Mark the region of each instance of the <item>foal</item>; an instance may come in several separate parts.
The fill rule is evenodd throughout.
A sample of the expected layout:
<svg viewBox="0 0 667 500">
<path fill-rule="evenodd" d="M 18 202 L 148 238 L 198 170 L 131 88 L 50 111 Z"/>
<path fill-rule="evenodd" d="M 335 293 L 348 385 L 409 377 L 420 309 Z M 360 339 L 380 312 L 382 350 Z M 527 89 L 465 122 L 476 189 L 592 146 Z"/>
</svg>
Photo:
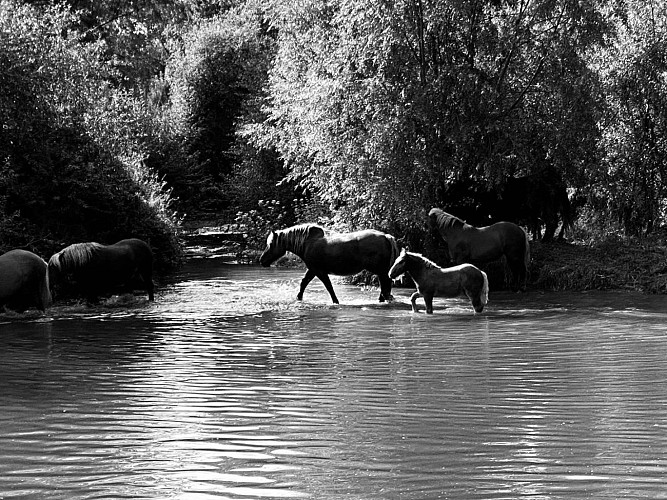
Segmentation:
<svg viewBox="0 0 667 500">
<path fill-rule="evenodd" d="M 393 279 L 404 273 L 409 274 L 417 285 L 417 290 L 411 297 L 412 308 L 413 312 L 417 312 L 416 299 L 423 296 L 426 307 L 426 313 L 433 314 L 433 296 L 456 297 L 460 295 L 466 295 L 470 300 L 475 312 L 480 313 L 488 301 L 488 281 L 486 273 L 471 264 L 463 264 L 449 268 L 442 268 L 420 254 L 409 252 L 403 249 L 389 272 L 389 276 Z"/>
</svg>

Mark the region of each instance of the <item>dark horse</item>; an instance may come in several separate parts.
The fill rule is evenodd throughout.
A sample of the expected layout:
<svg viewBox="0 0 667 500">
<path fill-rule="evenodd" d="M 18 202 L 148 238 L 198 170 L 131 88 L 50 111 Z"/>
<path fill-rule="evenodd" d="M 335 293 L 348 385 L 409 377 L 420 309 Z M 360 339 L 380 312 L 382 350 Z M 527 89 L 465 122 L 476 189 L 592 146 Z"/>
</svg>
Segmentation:
<svg viewBox="0 0 667 500">
<path fill-rule="evenodd" d="M 536 240 L 541 238 L 545 242 L 553 239 L 559 224 L 559 214 L 562 224 L 558 236 L 559 241 L 563 239 L 565 230 L 570 230 L 574 223 L 574 212 L 571 206 L 565 183 L 562 178 L 561 174 L 554 169 L 546 168 L 526 176 L 509 178 L 500 192 L 500 196 L 491 205 L 495 220 L 508 220 L 527 225 Z M 541 229 L 542 223 L 545 227 L 543 235 Z"/>
<path fill-rule="evenodd" d="M 38 256 L 31 252 L 19 249 L 15 249 L 0 255 L 0 307 L 5 306 L 20 313 L 31 307 L 44 311 L 51 303 L 51 299 L 46 262 Z"/>
<path fill-rule="evenodd" d="M 125 239 L 111 245 L 104 245 L 93 242 L 72 244 L 51 257 L 48 266 L 50 280 L 53 286 L 64 279 L 74 283 L 77 289 L 84 294 L 90 302 L 94 302 L 102 294 L 112 292 L 120 288 L 131 290 L 138 280 L 147 292 L 150 301 L 154 301 L 154 284 L 152 278 L 153 256 L 151 249 L 144 241 L 137 239 Z"/>
<path fill-rule="evenodd" d="M 530 247 L 527 234 L 522 228 L 512 222 L 499 222 L 485 227 L 477 228 L 466 223 L 460 219 L 437 208 L 433 208 L 429 213 L 429 219 L 431 226 L 437 228 L 447 244 L 450 257 L 455 264 L 470 263 L 479 264 L 498 260 L 504 256 L 512 274 L 515 287 L 525 289 L 526 282 L 530 260 Z"/>
<path fill-rule="evenodd" d="M 463 264 L 449 268 L 442 268 L 420 254 L 409 252 L 403 249 L 389 272 L 389 276 L 393 279 L 404 273 L 408 273 L 417 285 L 417 290 L 411 297 L 412 308 L 413 312 L 417 312 L 416 299 L 423 296 L 426 307 L 426 313 L 433 314 L 433 300 L 434 296 L 448 297 L 467 296 L 470 300 L 475 312 L 480 313 L 488 301 L 488 279 L 486 273 L 471 264 Z"/>
<path fill-rule="evenodd" d="M 328 275 L 350 275 L 366 270 L 378 276 L 381 290 L 379 298 L 380 302 L 393 299 L 391 293 L 392 281 L 387 274 L 398 254 L 398 246 L 394 236 L 373 230 L 366 230 L 348 233 L 327 235 L 321 226 L 309 224 L 303 224 L 276 231 L 272 231 L 267 238 L 267 246 L 260 258 L 260 262 L 265 268 L 289 251 L 300 257 L 308 268 L 302 280 L 297 298 L 302 301 L 304 290 L 314 277 L 318 277 L 326 288 L 335 304 L 339 303 Z"/>
</svg>

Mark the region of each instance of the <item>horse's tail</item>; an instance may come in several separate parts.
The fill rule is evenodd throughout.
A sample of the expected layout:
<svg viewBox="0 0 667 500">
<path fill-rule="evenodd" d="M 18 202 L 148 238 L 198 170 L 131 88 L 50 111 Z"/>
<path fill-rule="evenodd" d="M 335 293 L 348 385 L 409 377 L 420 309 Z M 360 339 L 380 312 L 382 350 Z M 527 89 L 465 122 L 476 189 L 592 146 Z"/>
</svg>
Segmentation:
<svg viewBox="0 0 667 500">
<path fill-rule="evenodd" d="M 469 265 L 466 270 L 463 287 L 466 294 L 469 298 L 476 313 L 481 313 L 488 302 L 489 284 L 487 275 L 485 272 L 473 265 Z M 476 292 L 472 295 L 473 290 L 471 286 L 473 282 L 475 283 L 474 288 L 476 289 L 478 285 L 478 272 L 481 276 L 483 281 L 482 286 L 478 293 Z M 468 274 L 472 271 L 473 275 Z"/>
<path fill-rule="evenodd" d="M 390 246 L 390 257 L 389 268 L 391 268 L 400 254 L 400 249 L 397 241 L 395 237 L 389 234 L 385 234 Z"/>
<path fill-rule="evenodd" d="M 41 290 L 40 291 L 42 306 L 44 309 L 52 304 L 53 300 L 50 287 L 49 273 L 48 264 L 44 263 L 44 279 L 40 283 Z"/>
<path fill-rule="evenodd" d="M 489 284 L 487 275 L 484 271 L 480 270 L 481 273 L 483 278 L 483 285 L 482 289 L 480 293 L 480 301 L 483 306 L 487 304 L 488 302 Z"/>
</svg>

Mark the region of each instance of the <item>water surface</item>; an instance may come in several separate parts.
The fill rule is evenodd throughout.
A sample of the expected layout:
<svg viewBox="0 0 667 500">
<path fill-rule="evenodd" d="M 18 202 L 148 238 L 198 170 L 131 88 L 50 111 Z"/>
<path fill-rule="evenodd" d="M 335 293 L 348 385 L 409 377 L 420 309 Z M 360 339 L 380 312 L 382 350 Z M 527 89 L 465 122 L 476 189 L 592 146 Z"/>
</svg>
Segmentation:
<svg viewBox="0 0 667 500">
<path fill-rule="evenodd" d="M 94 499 L 109 498 L 263 499 L 268 498 L 358 499 L 492 499 L 667 498 L 667 298 L 626 293 L 493 293 L 486 312 L 475 316 L 466 300 L 436 300 L 434 316 L 410 313 L 408 289 L 399 289 L 394 304 L 377 304 L 378 290 L 334 284 L 342 306 L 332 306 L 326 290 L 316 280 L 307 288 L 303 302 L 296 302 L 300 271 L 226 265 L 214 260 L 197 260 L 161 287 L 154 304 L 142 299 L 89 307 L 73 305 L 55 307 L 47 314 L 0 315 L 0 498 Z"/>
</svg>

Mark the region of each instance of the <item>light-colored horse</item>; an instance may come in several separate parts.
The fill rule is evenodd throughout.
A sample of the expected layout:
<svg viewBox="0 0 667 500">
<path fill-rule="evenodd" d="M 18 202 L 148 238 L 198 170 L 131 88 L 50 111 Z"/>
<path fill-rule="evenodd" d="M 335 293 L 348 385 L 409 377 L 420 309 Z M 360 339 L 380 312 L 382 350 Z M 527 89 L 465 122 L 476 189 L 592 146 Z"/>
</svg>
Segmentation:
<svg viewBox="0 0 667 500">
<path fill-rule="evenodd" d="M 389 272 L 389 277 L 393 279 L 404 273 L 409 274 L 417 286 L 417 290 L 411 297 L 412 310 L 417 313 L 416 299 L 423 297 L 426 307 L 426 313 L 433 314 L 433 298 L 437 296 L 451 298 L 464 295 L 469 298 L 476 313 L 481 313 L 488 301 L 488 293 L 489 289 L 487 275 L 472 264 L 463 264 L 449 268 L 442 268 L 420 254 L 409 252 L 403 249 Z"/>
</svg>

